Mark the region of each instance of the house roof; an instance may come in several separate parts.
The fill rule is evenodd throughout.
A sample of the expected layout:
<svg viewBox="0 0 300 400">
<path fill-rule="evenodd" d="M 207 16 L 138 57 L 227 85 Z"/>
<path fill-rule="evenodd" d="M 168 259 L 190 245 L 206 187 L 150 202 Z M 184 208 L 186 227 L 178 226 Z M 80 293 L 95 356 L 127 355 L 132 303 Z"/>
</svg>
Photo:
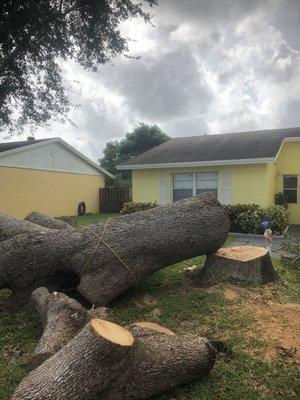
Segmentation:
<svg viewBox="0 0 300 400">
<path fill-rule="evenodd" d="M 38 143 L 49 140 L 50 139 L 37 139 L 35 140 L 18 141 L 12 142 L 6 142 L 0 143 L 0 153 L 19 148 L 37 143 Z"/>
<path fill-rule="evenodd" d="M 266 130 L 243 132 L 220 134 L 213 134 L 197 136 L 174 138 L 154 148 L 118 165 L 117 168 L 121 170 L 125 169 L 154 168 L 180 166 L 211 165 L 234 164 L 268 162 L 275 161 L 277 155 L 284 140 L 295 138 L 300 138 L 300 127 L 293 128 Z"/>
<path fill-rule="evenodd" d="M 61 144 L 82 159 L 86 161 L 86 162 L 97 170 L 114 179 L 114 176 L 104 169 L 85 156 L 59 137 L 54 138 L 41 139 L 22 141 L 10 142 L 6 142 L 0 143 L 0 157 L 8 154 L 12 154 L 20 151 L 24 151 L 26 149 L 38 147 L 50 143 L 59 143 Z"/>
</svg>

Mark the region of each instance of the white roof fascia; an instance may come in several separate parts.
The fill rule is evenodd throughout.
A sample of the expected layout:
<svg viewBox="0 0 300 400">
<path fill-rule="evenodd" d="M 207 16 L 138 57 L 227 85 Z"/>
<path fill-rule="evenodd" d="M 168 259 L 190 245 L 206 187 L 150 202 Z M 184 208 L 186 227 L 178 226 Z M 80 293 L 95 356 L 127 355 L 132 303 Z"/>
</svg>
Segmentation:
<svg viewBox="0 0 300 400">
<path fill-rule="evenodd" d="M 268 157 L 266 158 L 259 158 L 228 160 L 218 160 L 198 162 L 185 162 L 165 163 L 147 164 L 125 165 L 118 165 L 116 170 L 125 170 L 146 169 L 170 168 L 191 167 L 206 166 L 229 165 L 234 165 L 251 164 L 272 163 L 277 159 L 274 157 Z"/>
</svg>

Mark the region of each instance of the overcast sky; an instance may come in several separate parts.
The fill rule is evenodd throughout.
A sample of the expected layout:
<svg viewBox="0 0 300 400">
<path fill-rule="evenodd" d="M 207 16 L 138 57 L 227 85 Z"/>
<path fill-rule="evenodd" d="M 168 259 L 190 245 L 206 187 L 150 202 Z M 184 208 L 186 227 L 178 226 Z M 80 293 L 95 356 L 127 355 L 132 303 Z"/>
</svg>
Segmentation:
<svg viewBox="0 0 300 400">
<path fill-rule="evenodd" d="M 51 124 L 51 129 L 42 128 L 37 131 L 35 138 L 59 136 L 94 160 L 100 157 L 107 141 L 120 139 L 141 121 L 157 125 L 172 137 L 287 127 L 300 126 L 300 0 L 159 0 L 159 6 L 152 9 L 153 16 L 152 25 L 135 20 L 126 22 L 122 27 L 124 34 L 130 38 L 130 54 L 142 57 L 138 60 L 120 57 L 108 65 L 103 66 L 98 73 L 87 73 L 74 64 L 66 63 L 62 65 L 64 76 L 69 87 L 71 101 L 82 105 L 71 112 L 70 117 L 78 126 Z"/>
</svg>

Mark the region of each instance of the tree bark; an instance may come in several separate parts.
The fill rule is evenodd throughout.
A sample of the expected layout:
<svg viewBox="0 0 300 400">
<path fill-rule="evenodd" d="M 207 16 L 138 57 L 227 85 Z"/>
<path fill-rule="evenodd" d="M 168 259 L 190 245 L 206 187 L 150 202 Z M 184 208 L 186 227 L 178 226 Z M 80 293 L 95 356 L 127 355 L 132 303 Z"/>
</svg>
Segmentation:
<svg viewBox="0 0 300 400">
<path fill-rule="evenodd" d="M 128 358 L 134 339 L 130 332 L 119 326 L 110 322 L 97 319 L 93 319 L 72 340 L 53 356 L 46 361 L 24 378 L 13 395 L 12 400 L 41 400 L 45 399 L 58 400 L 87 400 L 97 398 L 97 394 L 101 391 L 106 389 L 112 381 L 122 374 L 124 366 L 126 365 Z"/>
<path fill-rule="evenodd" d="M 135 338 L 135 344 L 129 358 L 129 367 L 121 374 L 117 378 L 102 395 L 99 399 L 112 400 L 140 400 L 147 399 L 198 379 L 210 371 L 214 364 L 215 360 L 215 351 L 206 338 L 188 334 L 177 336 L 173 334 L 163 333 L 160 329 L 157 331 L 139 326 L 134 326 L 129 329 Z"/>
<path fill-rule="evenodd" d="M 55 218 L 47 216 L 38 212 L 33 212 L 29 213 L 25 219 L 25 221 L 28 221 L 41 226 L 52 229 L 59 229 L 57 230 L 66 229 L 73 229 L 73 228 L 70 224 Z"/>
<path fill-rule="evenodd" d="M 26 233 L 27 234 L 47 234 L 50 230 L 46 228 L 35 224 L 28 221 L 18 219 L 8 214 L 0 212 L 0 242 L 4 241 L 18 235 Z"/>
<path fill-rule="evenodd" d="M 201 287 L 210 286 L 223 282 L 238 283 L 245 283 L 257 285 L 261 285 L 280 280 L 277 272 L 274 268 L 272 262 L 269 252 L 265 248 L 249 246 L 238 246 L 240 247 L 222 248 L 213 254 L 208 254 L 204 265 L 202 269 L 198 269 L 193 271 L 190 276 L 190 281 L 192 285 Z"/>
<path fill-rule="evenodd" d="M 147 211 L 126 215 L 110 221 L 106 227 L 104 223 L 91 224 L 87 227 L 59 231 L 49 230 L 47 234 L 19 235 L 0 243 L 0 287 L 6 287 L 12 290 L 32 290 L 40 286 L 49 286 L 61 274 L 76 274 L 81 278 L 76 290 L 94 305 L 105 305 L 149 274 L 174 263 L 199 255 L 215 252 L 226 240 L 229 229 L 229 220 L 224 210 L 211 193 L 205 193 L 198 196 L 177 202 L 171 206 L 159 207 Z M 107 246 L 99 242 L 102 233 Z"/>
<path fill-rule="evenodd" d="M 105 307 L 101 307 L 87 310 L 75 300 L 62 293 L 55 292 L 51 293 L 44 287 L 36 289 L 32 294 L 31 297 L 40 317 L 44 330 L 43 334 L 33 355 L 30 361 L 31 366 L 35 368 L 58 351 L 79 333 L 90 319 L 97 318 L 108 320 L 112 320 L 112 311 Z"/>
</svg>

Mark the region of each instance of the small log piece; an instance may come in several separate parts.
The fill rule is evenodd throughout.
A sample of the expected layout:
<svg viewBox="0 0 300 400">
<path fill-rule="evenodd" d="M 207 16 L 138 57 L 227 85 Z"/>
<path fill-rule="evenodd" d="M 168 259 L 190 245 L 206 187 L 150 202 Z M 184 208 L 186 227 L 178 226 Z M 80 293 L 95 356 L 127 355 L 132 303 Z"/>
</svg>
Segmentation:
<svg viewBox="0 0 300 400">
<path fill-rule="evenodd" d="M 25 221 L 28 221 L 38 225 L 52 229 L 57 229 L 59 230 L 66 229 L 70 230 L 74 228 L 68 223 L 58 219 L 43 214 L 34 211 L 29 213 L 25 219 Z"/>
<path fill-rule="evenodd" d="M 85 309 L 82 305 L 75 300 L 62 293 L 55 292 L 51 293 L 44 287 L 40 287 L 33 292 L 31 297 L 40 317 L 44 330 L 43 334 L 33 355 L 30 361 L 30 365 L 35 368 L 58 351 L 72 339 L 81 331 L 88 321 L 94 318 L 98 318 L 108 320 L 112 320 L 112 311 L 105 307 L 94 308 L 90 310 Z"/>
<path fill-rule="evenodd" d="M 128 358 L 134 339 L 131 333 L 122 327 L 111 322 L 98 319 L 92 319 L 72 340 L 53 356 L 31 372 L 25 377 L 16 390 L 11 400 L 41 400 L 45 399 L 58 400 L 88 400 L 96 398 L 98 393 L 108 387 L 111 382 L 123 373 L 124 365 L 128 366 Z"/>
<path fill-rule="evenodd" d="M 256 285 L 261 285 L 278 281 L 279 277 L 277 272 L 274 267 L 268 250 L 262 247 L 248 246 L 241 246 L 237 247 L 222 248 L 213 254 L 208 254 L 204 265 L 202 269 L 195 270 L 190 276 L 190 281 L 192 285 L 200 287 L 211 286 L 222 282 L 239 283 L 246 283 Z"/>
</svg>

